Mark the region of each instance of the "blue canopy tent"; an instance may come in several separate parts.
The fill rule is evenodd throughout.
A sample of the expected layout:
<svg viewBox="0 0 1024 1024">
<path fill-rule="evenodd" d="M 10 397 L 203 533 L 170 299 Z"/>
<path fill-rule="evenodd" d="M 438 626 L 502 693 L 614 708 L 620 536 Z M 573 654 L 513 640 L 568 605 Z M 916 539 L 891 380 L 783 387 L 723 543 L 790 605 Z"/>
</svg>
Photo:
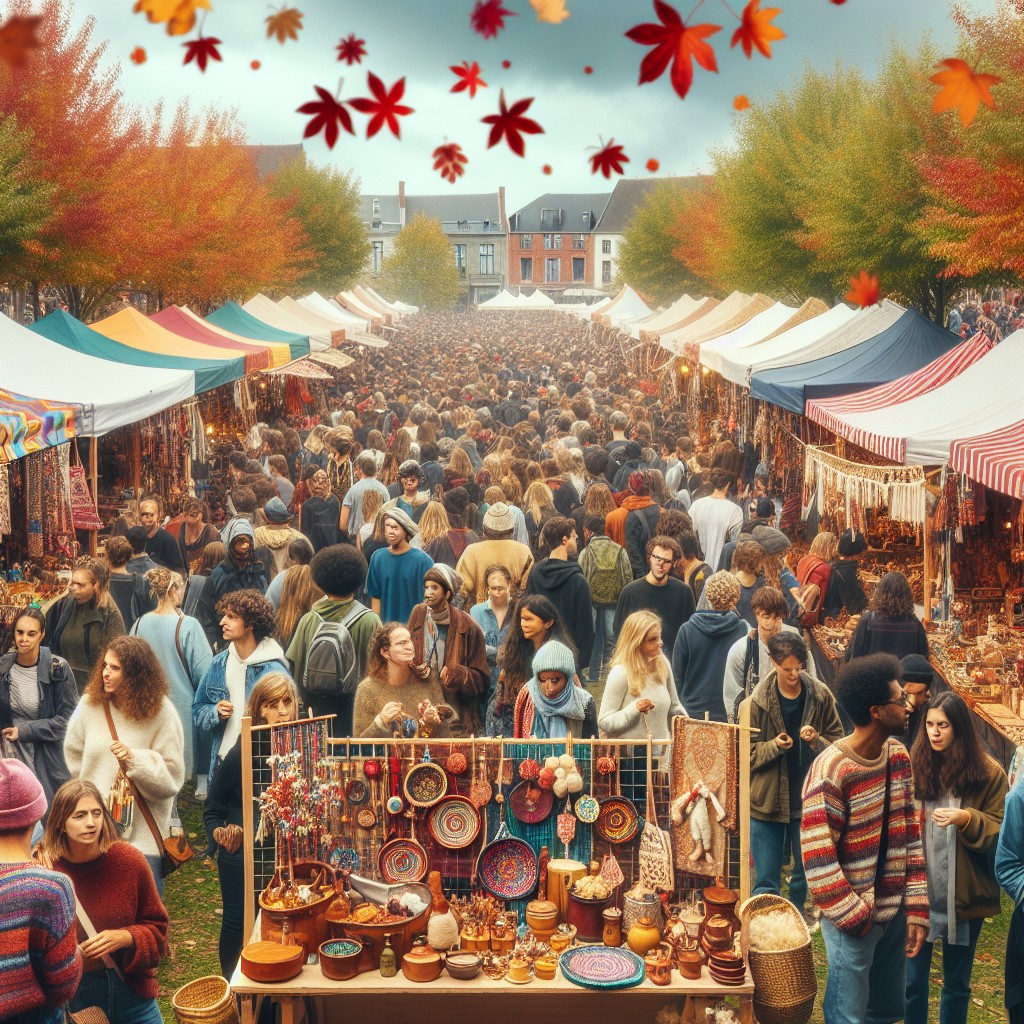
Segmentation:
<svg viewBox="0 0 1024 1024">
<path fill-rule="evenodd" d="M 751 396 L 800 414 L 804 413 L 805 402 L 864 390 L 914 372 L 945 353 L 962 341 L 960 337 L 927 319 L 915 310 L 907 310 L 892 325 L 873 337 L 845 351 L 800 365 L 769 370 L 753 375 L 750 391 Z"/>
<path fill-rule="evenodd" d="M 233 301 L 229 301 L 209 314 L 205 319 L 216 326 L 245 338 L 289 345 L 292 359 L 296 359 L 310 355 L 310 346 L 308 336 L 283 331 L 261 321 Z"/>
</svg>

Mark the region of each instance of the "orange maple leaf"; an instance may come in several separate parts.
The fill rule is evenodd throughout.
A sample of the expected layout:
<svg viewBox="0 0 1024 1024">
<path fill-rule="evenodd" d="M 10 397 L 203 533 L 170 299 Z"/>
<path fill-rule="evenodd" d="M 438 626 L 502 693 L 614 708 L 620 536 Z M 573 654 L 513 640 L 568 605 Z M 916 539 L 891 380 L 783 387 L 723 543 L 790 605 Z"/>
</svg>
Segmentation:
<svg viewBox="0 0 1024 1024">
<path fill-rule="evenodd" d="M 734 97 L 733 103 L 734 109 L 738 111 L 742 111 L 750 108 L 751 104 L 747 96 L 743 94 L 740 94 Z"/>
<path fill-rule="evenodd" d="M 655 158 L 649 158 L 645 165 L 646 168 L 649 172 L 654 173 L 658 171 L 660 167 L 659 161 Z"/>
<path fill-rule="evenodd" d="M 845 296 L 847 301 L 858 305 L 863 308 L 876 304 L 881 300 L 881 289 L 877 275 L 871 275 L 862 270 L 856 275 L 850 278 L 850 289 Z"/>
<path fill-rule="evenodd" d="M 694 74 L 692 61 L 696 60 L 705 70 L 718 72 L 714 49 L 706 42 L 707 38 L 721 30 L 721 26 L 706 24 L 685 24 L 676 9 L 662 0 L 654 0 L 654 9 L 661 23 L 645 23 L 636 25 L 625 33 L 626 37 L 641 45 L 654 47 L 643 59 L 640 66 L 639 85 L 660 78 L 671 62 L 670 80 L 679 97 L 684 98 L 692 84 Z"/>
<path fill-rule="evenodd" d="M 298 40 L 298 33 L 302 28 L 302 22 L 304 15 L 297 8 L 285 7 L 265 19 L 267 26 L 267 38 L 275 37 L 282 45 L 289 39 Z"/>
<path fill-rule="evenodd" d="M 781 12 L 781 8 L 760 8 L 760 0 L 749 0 L 742 12 L 740 26 L 733 34 L 730 45 L 731 49 L 740 43 L 747 58 L 752 58 L 754 46 L 767 58 L 771 58 L 771 43 L 785 37 L 785 32 L 770 23 Z"/>
<path fill-rule="evenodd" d="M 179 35 L 187 33 L 194 27 L 197 9 L 212 10 L 210 0 L 137 0 L 134 7 L 136 13 L 145 13 L 150 22 L 167 24 L 166 32 L 170 35 Z"/>
<path fill-rule="evenodd" d="M 39 16 L 24 17 L 13 16 L 0 27 L 0 59 L 15 69 L 24 66 L 30 52 L 40 47 L 40 41 L 36 36 L 36 30 L 43 19 Z"/>
<path fill-rule="evenodd" d="M 997 75 L 977 73 L 964 61 L 958 58 L 949 58 L 939 63 L 947 69 L 931 76 L 930 81 L 942 87 L 933 104 L 933 112 L 938 114 L 953 108 L 958 108 L 962 126 L 966 128 L 975 118 L 980 101 L 991 109 L 996 109 L 989 88 L 999 83 L 1003 80 Z"/>
<path fill-rule="evenodd" d="M 130 55 L 130 58 L 133 63 L 139 65 L 143 63 L 147 60 L 147 55 L 145 49 L 140 46 L 136 46 Z"/>
</svg>

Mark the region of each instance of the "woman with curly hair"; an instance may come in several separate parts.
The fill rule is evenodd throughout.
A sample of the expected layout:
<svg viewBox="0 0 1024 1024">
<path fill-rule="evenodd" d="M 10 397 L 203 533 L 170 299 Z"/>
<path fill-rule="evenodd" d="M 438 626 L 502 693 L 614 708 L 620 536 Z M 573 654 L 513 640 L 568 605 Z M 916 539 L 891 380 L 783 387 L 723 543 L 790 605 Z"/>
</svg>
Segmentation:
<svg viewBox="0 0 1024 1024">
<path fill-rule="evenodd" d="M 913 594 L 906 576 L 899 571 L 890 571 L 883 576 L 872 593 L 869 610 L 861 615 L 846 652 L 846 659 L 874 653 L 890 653 L 901 659 L 911 653 L 929 657 L 928 639 L 922 624 L 915 614 Z"/>
<path fill-rule="evenodd" d="M 162 668 L 149 642 L 137 637 L 123 636 L 108 644 L 90 677 L 79 704 L 69 721 L 64 742 L 65 760 L 71 777 L 93 782 L 102 794 L 107 794 L 121 772 L 131 780 L 147 804 L 162 836 L 169 835 L 175 798 L 184 783 L 184 736 L 181 721 L 169 698 L 168 684 Z M 161 850 L 145 821 L 138 820 L 131 830 L 131 843 L 147 858 L 158 889 L 162 893 Z"/>
<path fill-rule="evenodd" d="M 217 605 L 223 639 L 228 646 L 214 657 L 196 692 L 192 705 L 193 720 L 196 726 L 213 734 L 209 779 L 212 784 L 218 764 L 240 735 L 244 705 L 257 681 L 268 672 L 282 672 L 290 676 L 289 667 L 282 648 L 272 635 L 275 628 L 275 612 L 269 602 L 257 590 L 239 590 L 223 596 Z"/>
</svg>

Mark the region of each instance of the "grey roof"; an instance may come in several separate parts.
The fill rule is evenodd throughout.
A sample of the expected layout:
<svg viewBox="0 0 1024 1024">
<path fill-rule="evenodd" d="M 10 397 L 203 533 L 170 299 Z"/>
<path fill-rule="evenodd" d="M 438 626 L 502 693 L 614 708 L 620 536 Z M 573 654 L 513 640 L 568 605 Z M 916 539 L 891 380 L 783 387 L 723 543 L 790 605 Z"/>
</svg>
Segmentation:
<svg viewBox="0 0 1024 1024">
<path fill-rule="evenodd" d="M 593 231 L 610 198 L 610 193 L 590 194 L 548 194 L 540 197 L 510 216 L 510 231 L 514 233 L 557 232 L 588 233 Z"/>
<path fill-rule="evenodd" d="M 399 195 L 381 195 L 367 194 L 360 196 L 360 220 L 369 227 L 374 221 L 380 220 L 382 227 L 387 226 L 397 231 L 400 224 Z M 373 200 L 378 200 L 379 208 L 379 213 L 373 214 Z"/>
<path fill-rule="evenodd" d="M 418 212 L 440 220 L 446 234 L 494 232 L 504 234 L 506 225 L 502 224 L 498 191 L 491 193 L 458 195 L 408 196 L 406 202 L 406 219 L 408 224 Z"/>
<path fill-rule="evenodd" d="M 300 144 L 264 145 L 251 145 L 243 147 L 255 160 L 261 179 L 272 175 L 278 171 L 281 165 L 295 159 L 300 159 L 305 162 L 304 146 Z"/>
<path fill-rule="evenodd" d="M 660 184 L 667 183 L 677 184 L 684 187 L 691 187 L 704 179 L 701 175 L 664 178 L 621 178 L 617 182 L 596 229 L 600 233 L 623 233 L 634 216 L 638 208 L 651 192 Z"/>
</svg>

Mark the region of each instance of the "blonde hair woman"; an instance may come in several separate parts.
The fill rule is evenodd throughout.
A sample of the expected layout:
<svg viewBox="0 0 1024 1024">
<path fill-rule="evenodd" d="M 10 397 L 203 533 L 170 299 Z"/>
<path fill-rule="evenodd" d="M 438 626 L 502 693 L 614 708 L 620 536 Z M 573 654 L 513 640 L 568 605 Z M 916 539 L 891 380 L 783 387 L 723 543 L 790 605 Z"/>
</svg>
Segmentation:
<svg viewBox="0 0 1024 1024">
<path fill-rule="evenodd" d="M 179 573 L 160 566 L 144 574 L 151 592 L 157 602 L 157 608 L 137 620 L 130 632 L 149 642 L 166 674 L 170 699 L 181 721 L 185 738 L 184 752 L 186 779 L 191 779 L 198 764 L 197 790 L 201 795 L 205 790 L 206 767 L 209 763 L 209 743 L 196 755 L 197 747 L 202 747 L 208 734 L 197 734 L 193 724 L 191 707 L 194 693 L 212 661 L 212 650 L 199 621 L 193 617 L 182 614 L 181 606 L 185 590 L 185 582 Z"/>
<path fill-rule="evenodd" d="M 414 538 L 416 547 L 424 548 L 433 541 L 446 536 L 451 526 L 446 510 L 441 502 L 433 499 L 427 503 L 419 522 L 419 534 Z"/>
<path fill-rule="evenodd" d="M 324 594 L 313 580 L 310 565 L 294 565 L 286 575 L 277 612 L 275 637 L 284 649 L 288 648 L 300 620 Z"/>
<path fill-rule="evenodd" d="M 523 497 L 524 510 L 526 514 L 526 523 L 531 547 L 536 553 L 538 545 L 539 535 L 544 522 L 556 514 L 553 493 L 545 482 L 537 480 L 528 486 Z"/>
<path fill-rule="evenodd" d="M 662 626 L 660 617 L 651 611 L 642 610 L 630 614 L 623 623 L 614 652 L 598 716 L 599 728 L 606 737 L 644 739 L 648 736 L 643 717 L 655 739 L 672 739 L 672 718 L 686 714 L 677 694 L 671 666 L 662 649 Z"/>
</svg>

